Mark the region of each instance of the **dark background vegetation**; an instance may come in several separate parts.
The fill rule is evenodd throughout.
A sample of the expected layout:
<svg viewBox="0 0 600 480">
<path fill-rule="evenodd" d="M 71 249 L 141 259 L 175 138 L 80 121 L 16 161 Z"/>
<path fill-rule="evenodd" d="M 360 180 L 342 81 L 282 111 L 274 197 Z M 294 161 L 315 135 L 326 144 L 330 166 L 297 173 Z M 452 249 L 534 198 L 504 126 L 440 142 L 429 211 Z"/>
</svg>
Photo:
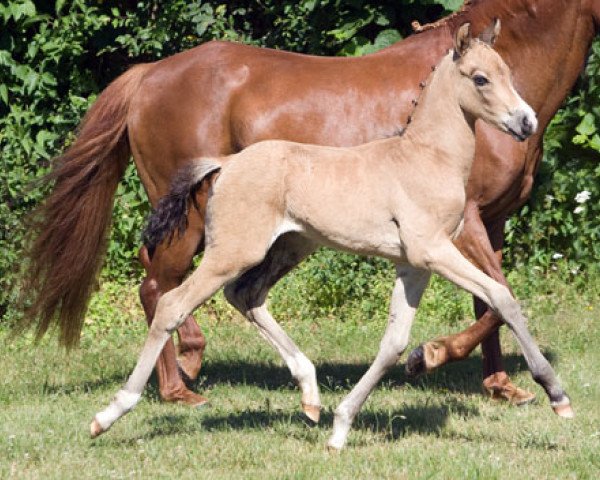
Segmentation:
<svg viewBox="0 0 600 480">
<path fill-rule="evenodd" d="M 461 0 L 308 0 L 160 1 L 156 0 L 122 1 L 60 0 L 56 1 L 4 0 L 0 5 L 0 314 L 14 296 L 15 274 L 22 262 L 21 248 L 28 239 L 22 219 L 40 200 L 52 185 L 30 187 L 32 180 L 39 179 L 48 171 L 50 159 L 71 142 L 78 122 L 101 90 L 131 64 L 159 59 L 215 38 L 320 55 L 362 55 L 384 47 L 410 34 L 410 21 L 430 22 L 461 6 Z M 598 266 L 600 257 L 600 133 L 600 41 L 594 43 L 588 64 L 570 98 L 554 120 L 546 135 L 546 158 L 541 169 L 532 200 L 508 223 L 508 258 L 512 266 L 532 268 L 545 272 L 557 268 L 566 275 L 579 275 Z M 141 275 L 136 259 L 141 225 L 150 206 L 131 164 L 119 188 L 114 210 L 114 224 L 103 277 L 112 280 L 127 281 Z M 322 252 L 306 273 L 309 282 L 330 287 L 319 290 L 324 305 L 367 287 L 370 273 L 385 265 L 376 260 L 357 261 L 351 256 Z M 587 189 L 592 198 L 579 204 L 574 196 Z"/>
</svg>

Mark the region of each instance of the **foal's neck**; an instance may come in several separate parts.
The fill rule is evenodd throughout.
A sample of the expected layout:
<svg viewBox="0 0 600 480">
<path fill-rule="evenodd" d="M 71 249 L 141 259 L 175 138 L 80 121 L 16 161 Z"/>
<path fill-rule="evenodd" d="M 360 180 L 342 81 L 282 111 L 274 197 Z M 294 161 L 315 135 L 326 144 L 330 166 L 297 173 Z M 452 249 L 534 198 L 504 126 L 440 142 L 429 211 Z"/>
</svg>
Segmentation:
<svg viewBox="0 0 600 480">
<path fill-rule="evenodd" d="M 474 127 L 475 119 L 469 116 L 460 106 L 458 97 L 457 78 L 459 74 L 452 58 L 453 53 L 449 53 L 442 59 L 429 79 L 412 117 L 412 121 L 405 132 L 408 142 L 425 147 L 429 152 L 433 146 L 435 150 L 435 161 L 462 176 L 465 185 L 468 179 L 475 151 L 475 134 Z"/>
</svg>

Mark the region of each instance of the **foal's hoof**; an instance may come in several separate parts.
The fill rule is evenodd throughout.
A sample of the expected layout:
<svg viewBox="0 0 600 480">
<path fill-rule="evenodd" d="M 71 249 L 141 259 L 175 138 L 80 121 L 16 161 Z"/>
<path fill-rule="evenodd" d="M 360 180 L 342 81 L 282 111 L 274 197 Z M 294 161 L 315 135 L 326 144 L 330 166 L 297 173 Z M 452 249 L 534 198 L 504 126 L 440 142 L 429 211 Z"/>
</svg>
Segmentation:
<svg viewBox="0 0 600 480">
<path fill-rule="evenodd" d="M 317 423 L 318 423 L 320 419 L 320 415 L 321 407 L 320 405 L 313 405 L 302 402 L 302 408 L 305 414 L 312 422 Z"/>
<path fill-rule="evenodd" d="M 98 421 L 94 418 L 90 426 L 90 433 L 92 440 L 100 435 L 105 431 Z"/>
<path fill-rule="evenodd" d="M 415 377 L 422 374 L 426 373 L 425 356 L 424 352 L 423 343 L 409 353 L 405 367 L 405 371 L 408 377 Z"/>
<path fill-rule="evenodd" d="M 574 418 L 575 415 L 570 403 L 570 400 L 566 396 L 562 401 L 551 404 L 553 411 L 559 416 L 563 418 Z"/>
<path fill-rule="evenodd" d="M 340 454 L 341 451 L 343 447 L 339 447 L 330 443 L 327 443 L 326 447 L 327 451 L 331 454 Z"/>
</svg>

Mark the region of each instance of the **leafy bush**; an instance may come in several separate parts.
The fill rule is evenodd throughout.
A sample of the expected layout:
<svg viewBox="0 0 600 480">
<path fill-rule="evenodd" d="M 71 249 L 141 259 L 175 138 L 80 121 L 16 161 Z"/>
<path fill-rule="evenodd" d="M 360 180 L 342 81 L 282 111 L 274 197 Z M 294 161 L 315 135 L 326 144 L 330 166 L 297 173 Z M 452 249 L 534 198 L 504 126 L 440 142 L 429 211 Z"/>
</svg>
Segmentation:
<svg viewBox="0 0 600 480">
<path fill-rule="evenodd" d="M 536 187 L 530 200 L 519 213 L 511 218 L 508 225 L 508 243 L 507 250 L 511 263 L 520 267 L 526 263 L 545 269 L 557 269 L 557 263 L 567 263 L 570 273 L 576 275 L 582 270 L 597 270 L 600 265 L 600 40 L 595 40 L 585 71 L 575 91 L 551 122 L 544 139 L 545 156 L 536 180 Z"/>
</svg>

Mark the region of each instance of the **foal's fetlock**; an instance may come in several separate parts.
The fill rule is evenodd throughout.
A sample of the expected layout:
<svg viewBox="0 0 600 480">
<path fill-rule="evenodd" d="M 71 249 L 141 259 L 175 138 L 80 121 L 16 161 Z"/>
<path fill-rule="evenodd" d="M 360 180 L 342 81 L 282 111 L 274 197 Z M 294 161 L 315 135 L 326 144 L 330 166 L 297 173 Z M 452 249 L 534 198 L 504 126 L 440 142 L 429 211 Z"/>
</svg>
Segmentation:
<svg viewBox="0 0 600 480">
<path fill-rule="evenodd" d="M 327 443 L 328 450 L 337 452 L 343 448 L 346 442 L 348 434 L 350 430 L 353 418 L 344 406 L 340 404 L 335 412 L 333 430 L 332 434 Z"/>
<path fill-rule="evenodd" d="M 91 438 L 95 438 L 106 431 L 121 417 L 130 411 L 136 406 L 140 399 L 140 394 L 123 390 L 119 390 L 107 408 L 97 413 L 91 423 L 90 428 L 90 432 Z"/>
</svg>

